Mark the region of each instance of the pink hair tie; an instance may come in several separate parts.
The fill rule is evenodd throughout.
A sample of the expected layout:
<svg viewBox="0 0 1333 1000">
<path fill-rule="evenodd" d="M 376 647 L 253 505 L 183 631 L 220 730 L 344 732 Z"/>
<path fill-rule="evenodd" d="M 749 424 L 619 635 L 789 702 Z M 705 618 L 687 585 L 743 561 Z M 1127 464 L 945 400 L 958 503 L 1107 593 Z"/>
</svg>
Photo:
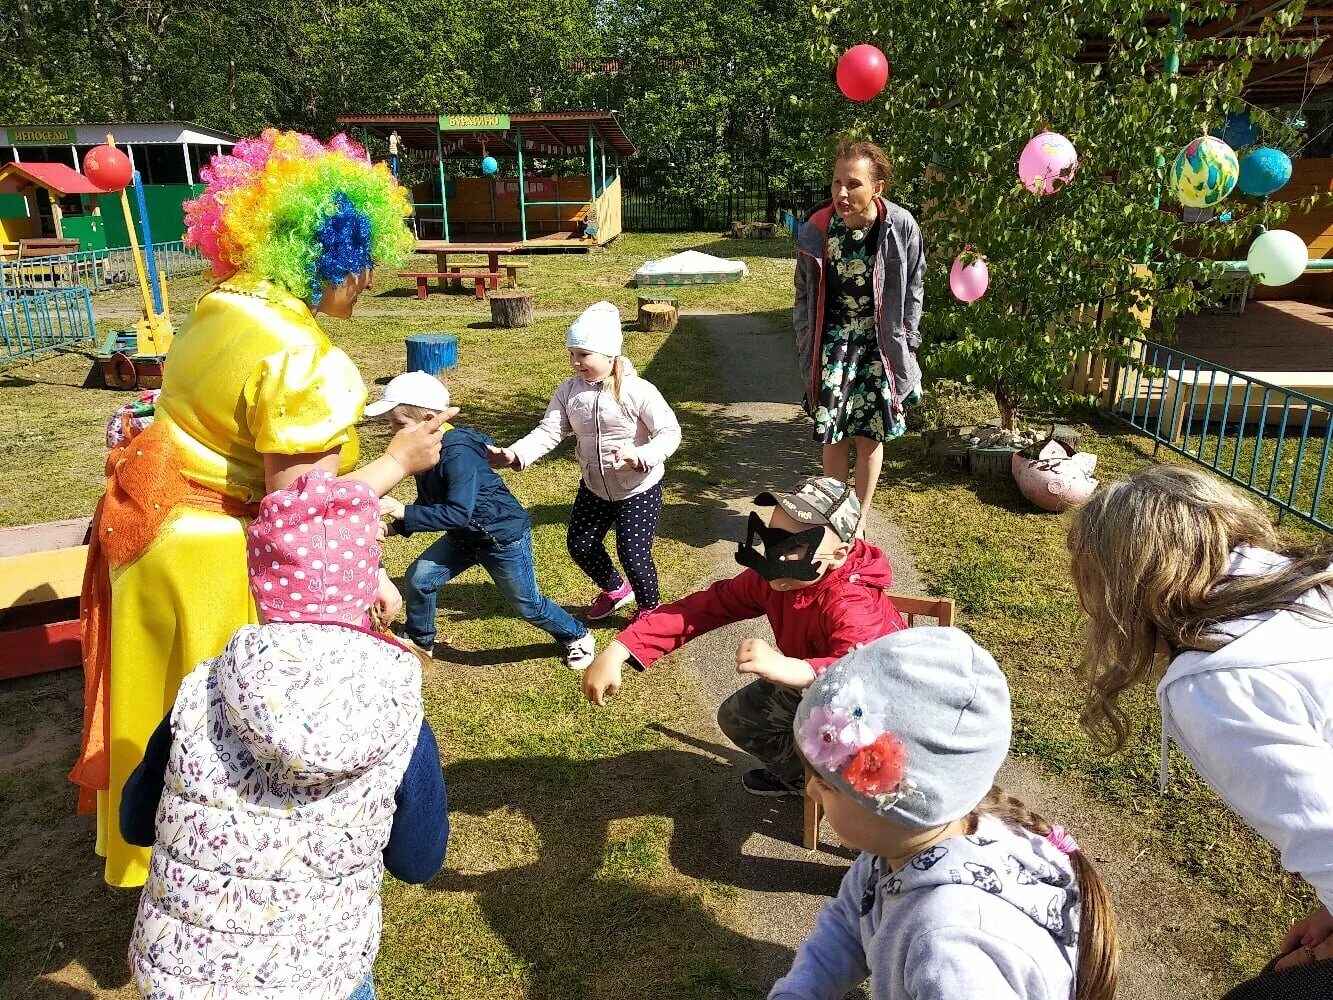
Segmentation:
<svg viewBox="0 0 1333 1000">
<path fill-rule="evenodd" d="M 1080 850 L 1078 843 L 1070 833 L 1063 827 L 1059 825 L 1053 825 L 1050 831 L 1046 836 L 1046 840 L 1064 854 L 1069 855 Z"/>
</svg>

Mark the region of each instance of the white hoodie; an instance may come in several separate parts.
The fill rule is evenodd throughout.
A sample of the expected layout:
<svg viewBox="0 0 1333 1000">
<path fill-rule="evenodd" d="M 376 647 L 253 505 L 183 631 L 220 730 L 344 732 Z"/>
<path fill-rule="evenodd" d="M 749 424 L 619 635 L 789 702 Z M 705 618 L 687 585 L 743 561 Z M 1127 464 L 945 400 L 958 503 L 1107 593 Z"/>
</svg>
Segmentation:
<svg viewBox="0 0 1333 1000">
<path fill-rule="evenodd" d="M 889 871 L 883 858 L 863 852 L 844 877 L 838 896 L 825 903 L 813 933 L 800 947 L 790 972 L 773 986 L 769 1000 L 841 1000 L 853 986 L 869 977 L 873 1000 L 1069 1000 L 1073 996 L 1081 909 L 1078 888 L 1067 857 L 1043 837 L 1014 829 L 994 817 L 982 816 L 975 835 L 951 838 L 915 856 L 898 871 Z"/>
<path fill-rule="evenodd" d="M 1260 614 L 1222 624 L 1217 631 L 1232 640 L 1216 652 L 1185 652 L 1174 658 L 1156 692 L 1162 716 L 1162 786 L 1167 780 L 1167 738 L 1173 739 L 1203 779 L 1243 820 L 1280 851 L 1284 867 L 1314 885 L 1322 903 L 1333 910 L 1333 623 L 1282 610 Z M 1242 546 L 1233 552 L 1227 575 L 1248 576 L 1271 572 L 1287 563 L 1283 557 L 1262 549 Z M 1299 603 L 1333 613 L 1328 595 L 1309 590 Z"/>
</svg>

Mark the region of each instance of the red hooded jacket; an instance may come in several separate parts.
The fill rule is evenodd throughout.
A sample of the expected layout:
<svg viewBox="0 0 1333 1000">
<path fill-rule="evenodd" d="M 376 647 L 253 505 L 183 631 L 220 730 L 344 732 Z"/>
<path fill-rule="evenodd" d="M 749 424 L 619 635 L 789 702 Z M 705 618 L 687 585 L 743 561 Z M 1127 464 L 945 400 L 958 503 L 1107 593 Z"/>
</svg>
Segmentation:
<svg viewBox="0 0 1333 1000">
<path fill-rule="evenodd" d="M 892 583 L 892 569 L 882 550 L 858 540 L 844 564 L 809 587 L 785 592 L 774 590 L 764 578 L 751 569 L 653 611 L 616 638 L 628 648 L 641 669 L 693 639 L 732 622 L 768 615 L 781 654 L 809 662 L 817 675 L 855 647 L 906 627 L 887 592 Z"/>
</svg>

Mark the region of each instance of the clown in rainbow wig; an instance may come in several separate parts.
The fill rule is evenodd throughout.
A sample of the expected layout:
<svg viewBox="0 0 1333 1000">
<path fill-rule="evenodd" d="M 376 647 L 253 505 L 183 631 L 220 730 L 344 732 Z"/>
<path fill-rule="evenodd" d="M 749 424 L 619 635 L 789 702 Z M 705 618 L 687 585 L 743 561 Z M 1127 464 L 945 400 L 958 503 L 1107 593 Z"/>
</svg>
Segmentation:
<svg viewBox="0 0 1333 1000">
<path fill-rule="evenodd" d="M 198 199 L 186 203 L 187 245 L 197 248 L 211 264 L 215 276 L 222 280 L 241 270 L 264 277 L 315 306 L 322 301 L 325 285 L 335 285 L 377 263 L 395 264 L 411 250 L 412 240 L 402 221 L 412 210 L 406 195 L 384 164 L 371 165 L 364 149 L 341 133 L 326 146 L 306 134 L 267 130 L 258 138 L 238 141 L 230 155 L 216 156 L 202 174 L 207 189 Z"/>
<path fill-rule="evenodd" d="M 389 172 L 343 135 L 325 145 L 309 136 L 273 130 L 237 143 L 232 154 L 215 157 L 202 174 L 206 191 L 187 205 L 188 241 L 209 260 L 218 284 L 201 298 L 171 346 L 153 424 L 118 445 L 109 462 L 107 490 L 97 509 L 83 595 L 85 710 L 83 743 L 71 777 L 80 788 L 80 810 L 98 812 L 98 853 L 106 857 L 106 881 L 122 887 L 144 883 L 150 852 L 125 843 L 116 822 L 123 785 L 138 763 L 163 706 L 171 704 L 181 680 L 195 665 L 218 655 L 237 628 L 261 620 L 247 585 L 245 527 L 263 497 L 315 469 L 357 477 L 383 496 L 405 476 L 436 465 L 442 432 L 436 422 L 397 434 L 385 455 L 359 468 L 355 424 L 361 417 L 367 392 L 356 368 L 315 323 L 315 312 L 346 319 L 376 265 L 395 265 L 413 244 L 404 222 L 410 202 Z M 332 540 L 319 558 L 331 574 L 361 574 L 374 557 L 353 540 L 336 549 Z M 318 605 L 343 583 L 333 582 L 326 596 L 298 576 L 273 581 L 279 603 L 302 610 Z M 380 570 L 376 606 L 391 619 L 402 601 L 385 573 Z M 363 517 L 379 519 L 373 505 Z"/>
</svg>

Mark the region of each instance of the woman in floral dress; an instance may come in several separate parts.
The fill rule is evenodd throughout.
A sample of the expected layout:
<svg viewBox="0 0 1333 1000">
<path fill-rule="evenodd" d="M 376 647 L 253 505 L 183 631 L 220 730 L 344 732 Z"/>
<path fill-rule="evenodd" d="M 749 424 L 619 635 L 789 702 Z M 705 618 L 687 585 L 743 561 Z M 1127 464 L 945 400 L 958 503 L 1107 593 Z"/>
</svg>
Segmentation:
<svg viewBox="0 0 1333 1000">
<path fill-rule="evenodd" d="M 925 261 L 919 227 L 909 212 L 881 196 L 891 171 L 885 152 L 873 143 L 844 141 L 836 149 L 831 200 L 815 210 L 798 233 L 794 321 L 798 352 L 806 382 L 805 410 L 814 419 L 814 439 L 823 445 L 823 473 L 848 483 L 851 472 L 851 444 L 856 443 L 855 491 L 861 503 L 862 518 L 857 535 L 863 535 L 883 462 L 883 443 L 904 433 L 904 404 L 919 394 L 922 374 L 916 360 Z"/>
</svg>

